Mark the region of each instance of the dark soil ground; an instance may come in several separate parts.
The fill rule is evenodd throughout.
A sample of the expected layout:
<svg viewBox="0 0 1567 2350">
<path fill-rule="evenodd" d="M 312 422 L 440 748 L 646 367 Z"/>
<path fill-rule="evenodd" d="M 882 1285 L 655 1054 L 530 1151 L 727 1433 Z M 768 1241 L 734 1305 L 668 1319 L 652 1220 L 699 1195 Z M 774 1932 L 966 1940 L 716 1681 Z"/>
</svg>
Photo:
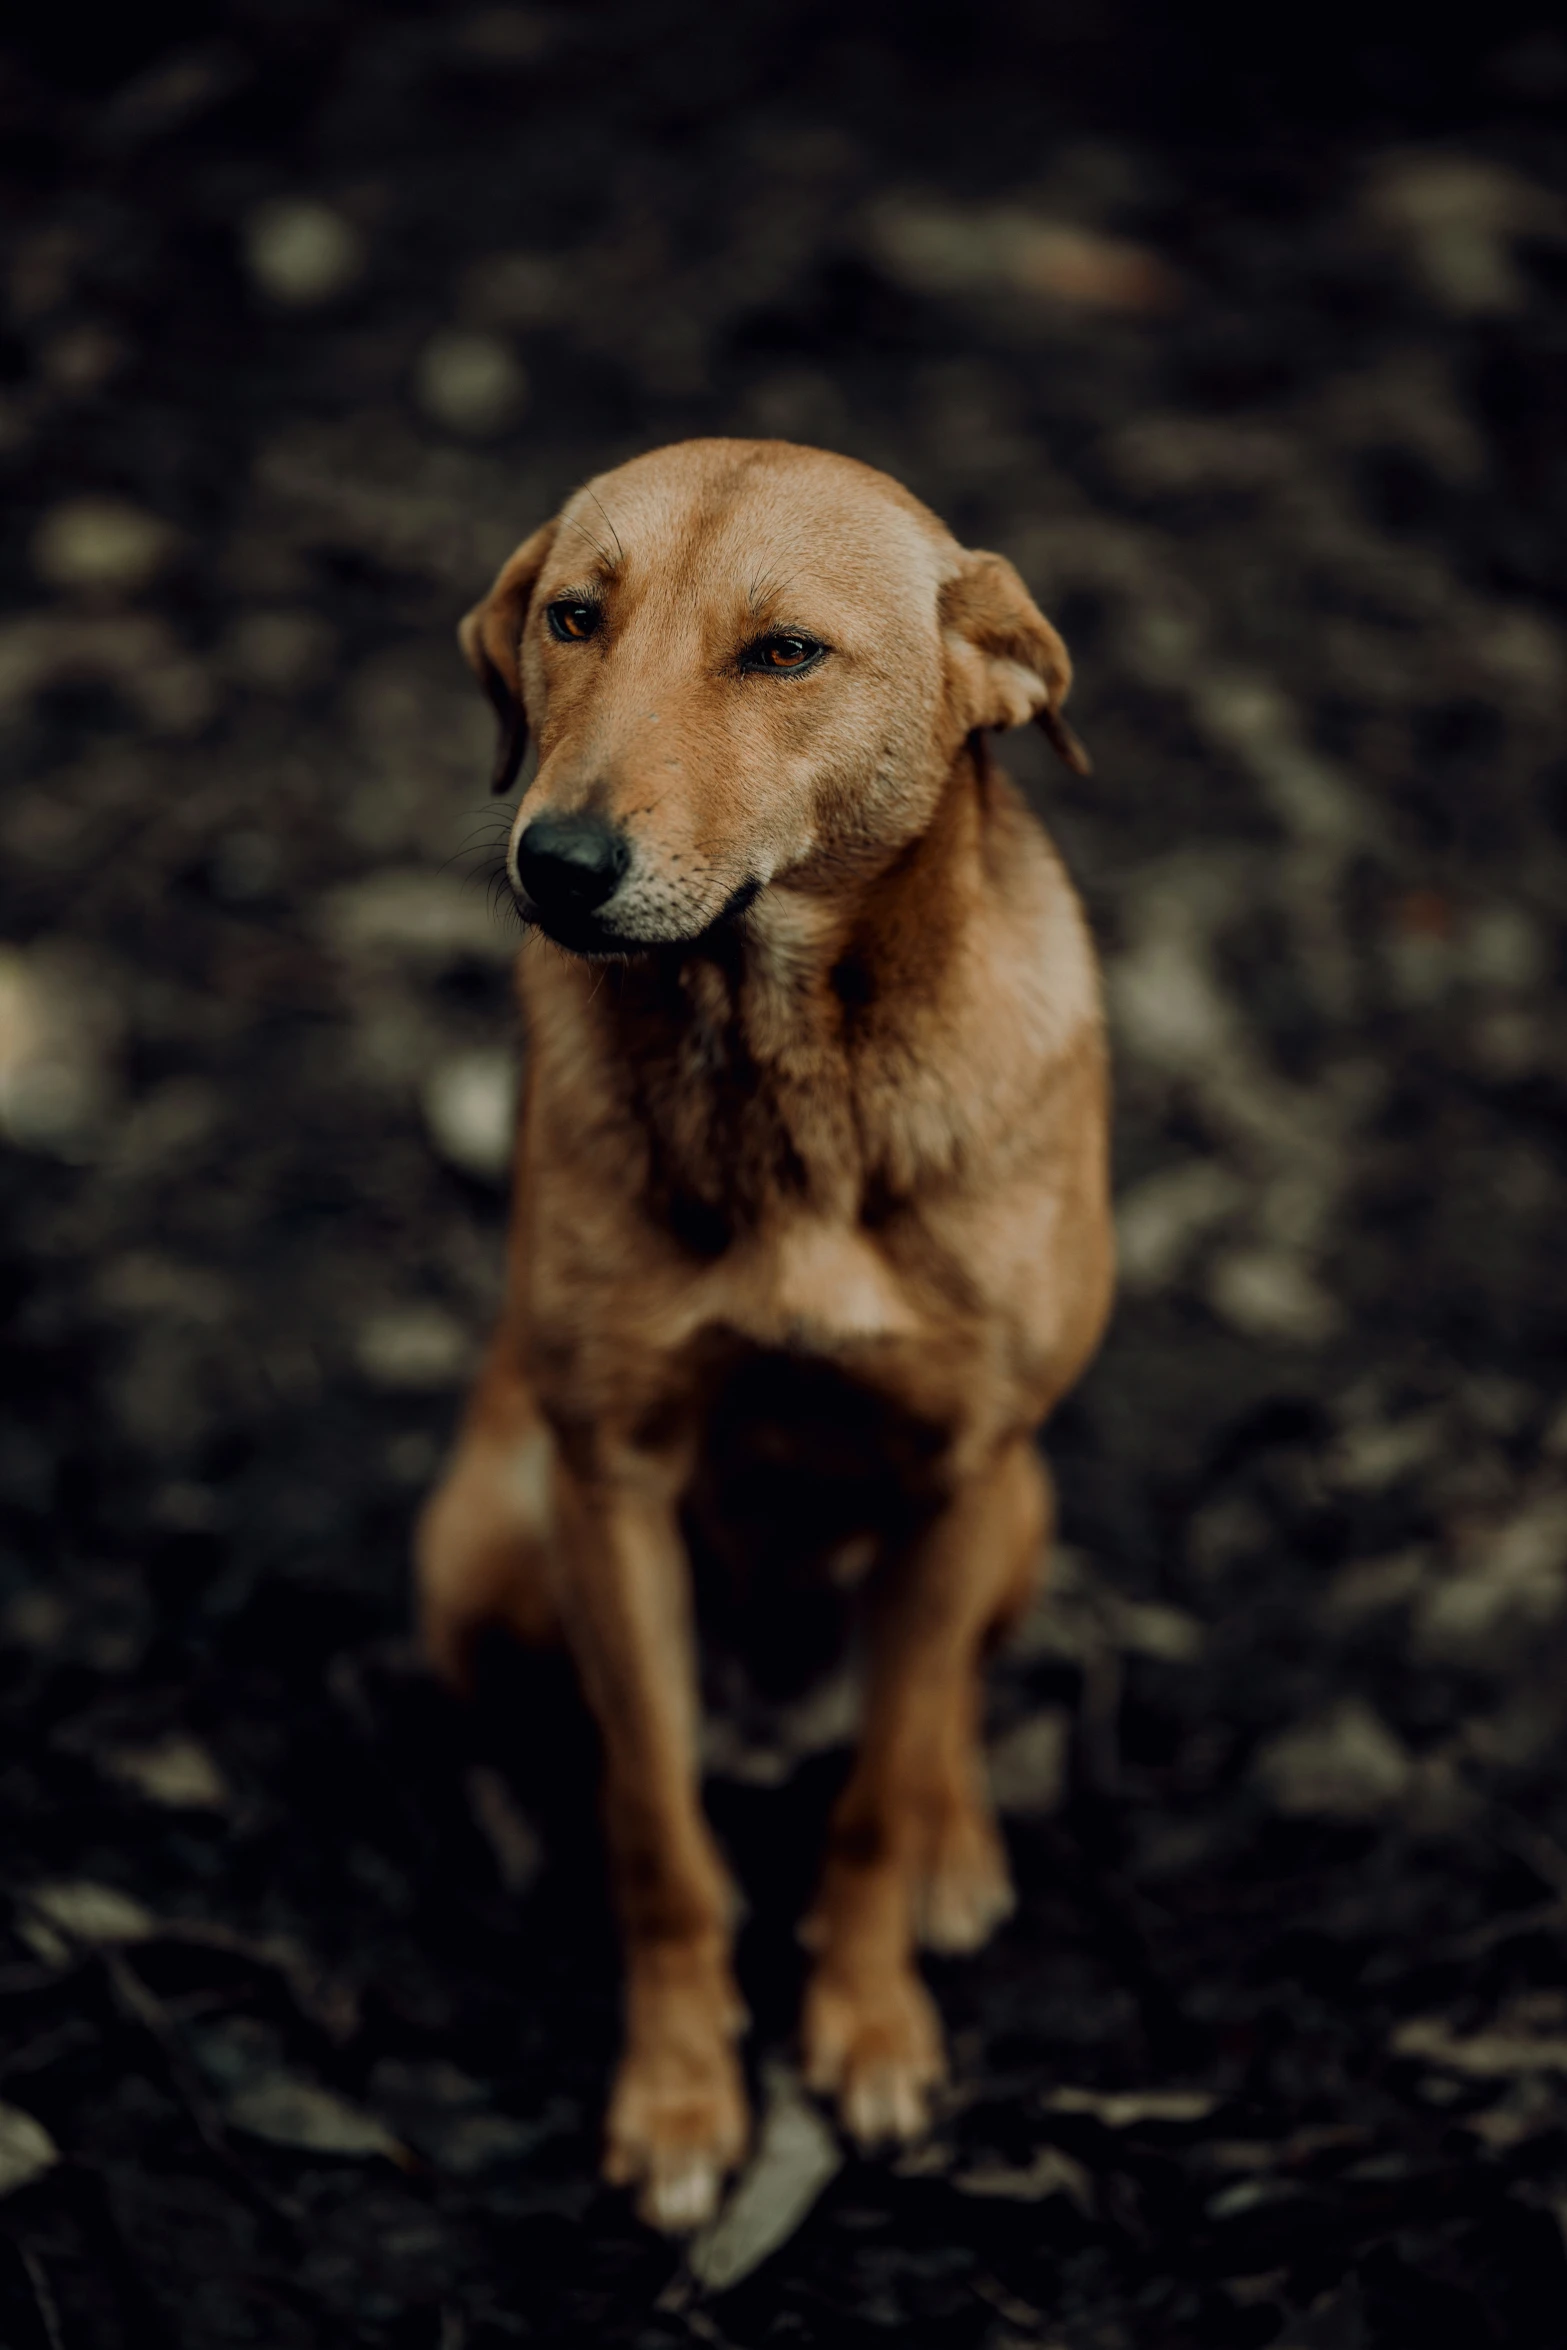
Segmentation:
<svg viewBox="0 0 1567 2350">
<path fill-rule="evenodd" d="M 242 0 L 100 25 L 38 7 L 0 70 L 13 235 L 4 362 L 0 1035 L 6 1418 L 0 1436 L 0 2340 L 11 2350 L 167 2345 L 870 2344 L 1118 2350 L 1543 2350 L 1567 2340 L 1567 1026 L 1560 925 L 1567 898 L 1567 44 L 1523 15 L 1423 36 L 1308 12 L 1239 52 L 1196 12 L 998 10 L 978 18 L 647 6 L 474 10 Z M 776 432 L 864 454 L 1022 568 L 1073 644 L 1092 782 L 1015 753 L 1081 884 L 1105 955 L 1116 1050 L 1124 1297 L 1105 1354 L 1050 1436 L 1065 1505 L 1058 1590 L 994 1680 L 996 1757 L 1021 1911 L 982 1957 L 932 1970 L 955 2052 L 952 2100 L 919 2160 L 844 2164 L 792 2240 L 731 2292 L 704 2294 L 595 2175 L 617 1990 L 593 1829 L 593 1745 L 557 1672 L 500 1657 L 475 1711 L 440 1697 L 407 1650 L 406 1539 L 497 1291 L 510 937 L 488 902 L 487 726 L 452 651 L 453 619 L 571 482 L 642 445 L 703 430 Z M 709 1800 L 752 1906 L 740 1953 L 756 2059 L 787 2059 L 799 1971 L 790 1936 L 841 1750 L 780 1782 L 719 1747 Z"/>
</svg>

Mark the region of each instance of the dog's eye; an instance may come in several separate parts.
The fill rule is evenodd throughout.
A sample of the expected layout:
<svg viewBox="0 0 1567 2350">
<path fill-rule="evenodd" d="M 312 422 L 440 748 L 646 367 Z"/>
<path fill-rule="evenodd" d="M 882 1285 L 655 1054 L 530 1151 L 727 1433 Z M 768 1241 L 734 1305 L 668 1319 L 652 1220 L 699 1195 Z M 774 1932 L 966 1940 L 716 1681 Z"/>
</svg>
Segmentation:
<svg viewBox="0 0 1567 2350">
<path fill-rule="evenodd" d="M 594 634 L 599 624 L 600 614 L 596 604 L 561 599 L 546 606 L 546 617 L 552 633 L 559 641 L 585 641 Z"/>
<path fill-rule="evenodd" d="M 814 639 L 799 634 L 779 633 L 760 638 L 748 650 L 743 663 L 749 669 L 780 673 L 797 672 L 813 666 L 825 653 L 826 647 Z"/>
</svg>

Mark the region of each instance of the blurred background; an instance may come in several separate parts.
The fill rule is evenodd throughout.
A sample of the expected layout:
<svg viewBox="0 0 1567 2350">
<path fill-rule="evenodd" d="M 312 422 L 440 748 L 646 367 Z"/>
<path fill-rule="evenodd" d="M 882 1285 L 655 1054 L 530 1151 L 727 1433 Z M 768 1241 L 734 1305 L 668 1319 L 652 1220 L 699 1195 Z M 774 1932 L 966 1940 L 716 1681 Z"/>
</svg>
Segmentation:
<svg viewBox="0 0 1567 2350">
<path fill-rule="evenodd" d="M 0 54 L 9 313 L 1 348 L 0 1257 L 7 1325 L 0 1460 L 0 2339 L 20 2350 L 137 2344 L 875 2343 L 1094 2350 L 1549 2350 L 1567 2307 L 1567 1418 L 1562 909 L 1567 900 L 1567 37 L 1540 6 L 1229 19 L 1132 0 L 934 9 L 159 0 L 107 23 L 66 6 L 13 21 Z M 967 540 L 1011 555 L 1071 643 L 1091 782 L 1006 747 L 1068 858 L 1104 951 L 1116 1056 L 1123 1300 L 1104 1356 L 1052 1435 L 1065 1512 L 1056 1584 L 994 1682 L 993 1754 L 1023 1905 L 992 1951 L 936 1970 L 959 2086 L 931 2148 L 891 2169 L 818 2145 L 810 2218 L 727 2292 L 684 2270 L 594 2178 L 617 1991 L 592 1831 L 592 1749 L 559 1678 L 500 1663 L 483 1707 L 462 1715 L 428 1688 L 407 1648 L 406 1538 L 497 1297 L 515 1052 L 485 713 L 454 653 L 455 618 L 574 482 L 649 444 L 700 432 L 781 435 L 848 451 L 900 476 Z M 786 2058 L 799 1972 L 788 1938 L 842 1749 L 803 1764 L 714 1742 L 709 1799 L 752 1903 L 741 1955 L 757 2058 Z"/>
</svg>

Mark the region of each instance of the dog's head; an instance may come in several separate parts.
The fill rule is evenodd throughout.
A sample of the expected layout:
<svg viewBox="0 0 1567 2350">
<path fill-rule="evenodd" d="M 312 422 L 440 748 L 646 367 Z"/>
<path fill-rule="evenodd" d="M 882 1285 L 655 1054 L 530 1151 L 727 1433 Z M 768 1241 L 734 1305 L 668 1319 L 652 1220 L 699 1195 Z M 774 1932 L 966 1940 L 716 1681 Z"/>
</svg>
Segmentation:
<svg viewBox="0 0 1567 2350">
<path fill-rule="evenodd" d="M 880 867 L 928 825 L 958 747 L 973 730 L 1039 720 L 1071 765 L 1087 764 L 1059 714 L 1071 676 L 1065 646 L 1003 557 L 962 550 L 935 517 L 891 479 L 847 458 L 784 443 L 705 440 L 657 450 L 589 483 L 515 552 L 461 629 L 462 646 L 501 718 L 496 790 L 514 782 L 530 728 L 540 761 L 513 824 L 506 869 L 526 913 L 562 945 L 600 956 L 693 939 L 740 912 L 772 882 L 825 890 Z"/>
</svg>

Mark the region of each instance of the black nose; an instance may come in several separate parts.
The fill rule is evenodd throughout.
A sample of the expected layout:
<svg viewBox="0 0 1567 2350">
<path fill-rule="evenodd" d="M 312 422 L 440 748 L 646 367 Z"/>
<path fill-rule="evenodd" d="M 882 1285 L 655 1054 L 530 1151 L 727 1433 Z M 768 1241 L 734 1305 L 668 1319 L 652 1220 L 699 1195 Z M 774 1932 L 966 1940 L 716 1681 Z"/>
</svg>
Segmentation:
<svg viewBox="0 0 1567 2350">
<path fill-rule="evenodd" d="M 617 828 L 591 814 L 562 815 L 540 814 L 526 827 L 519 840 L 516 856 L 517 871 L 527 895 L 543 916 L 589 913 L 606 902 L 618 887 L 630 861 L 629 843 Z"/>
</svg>

